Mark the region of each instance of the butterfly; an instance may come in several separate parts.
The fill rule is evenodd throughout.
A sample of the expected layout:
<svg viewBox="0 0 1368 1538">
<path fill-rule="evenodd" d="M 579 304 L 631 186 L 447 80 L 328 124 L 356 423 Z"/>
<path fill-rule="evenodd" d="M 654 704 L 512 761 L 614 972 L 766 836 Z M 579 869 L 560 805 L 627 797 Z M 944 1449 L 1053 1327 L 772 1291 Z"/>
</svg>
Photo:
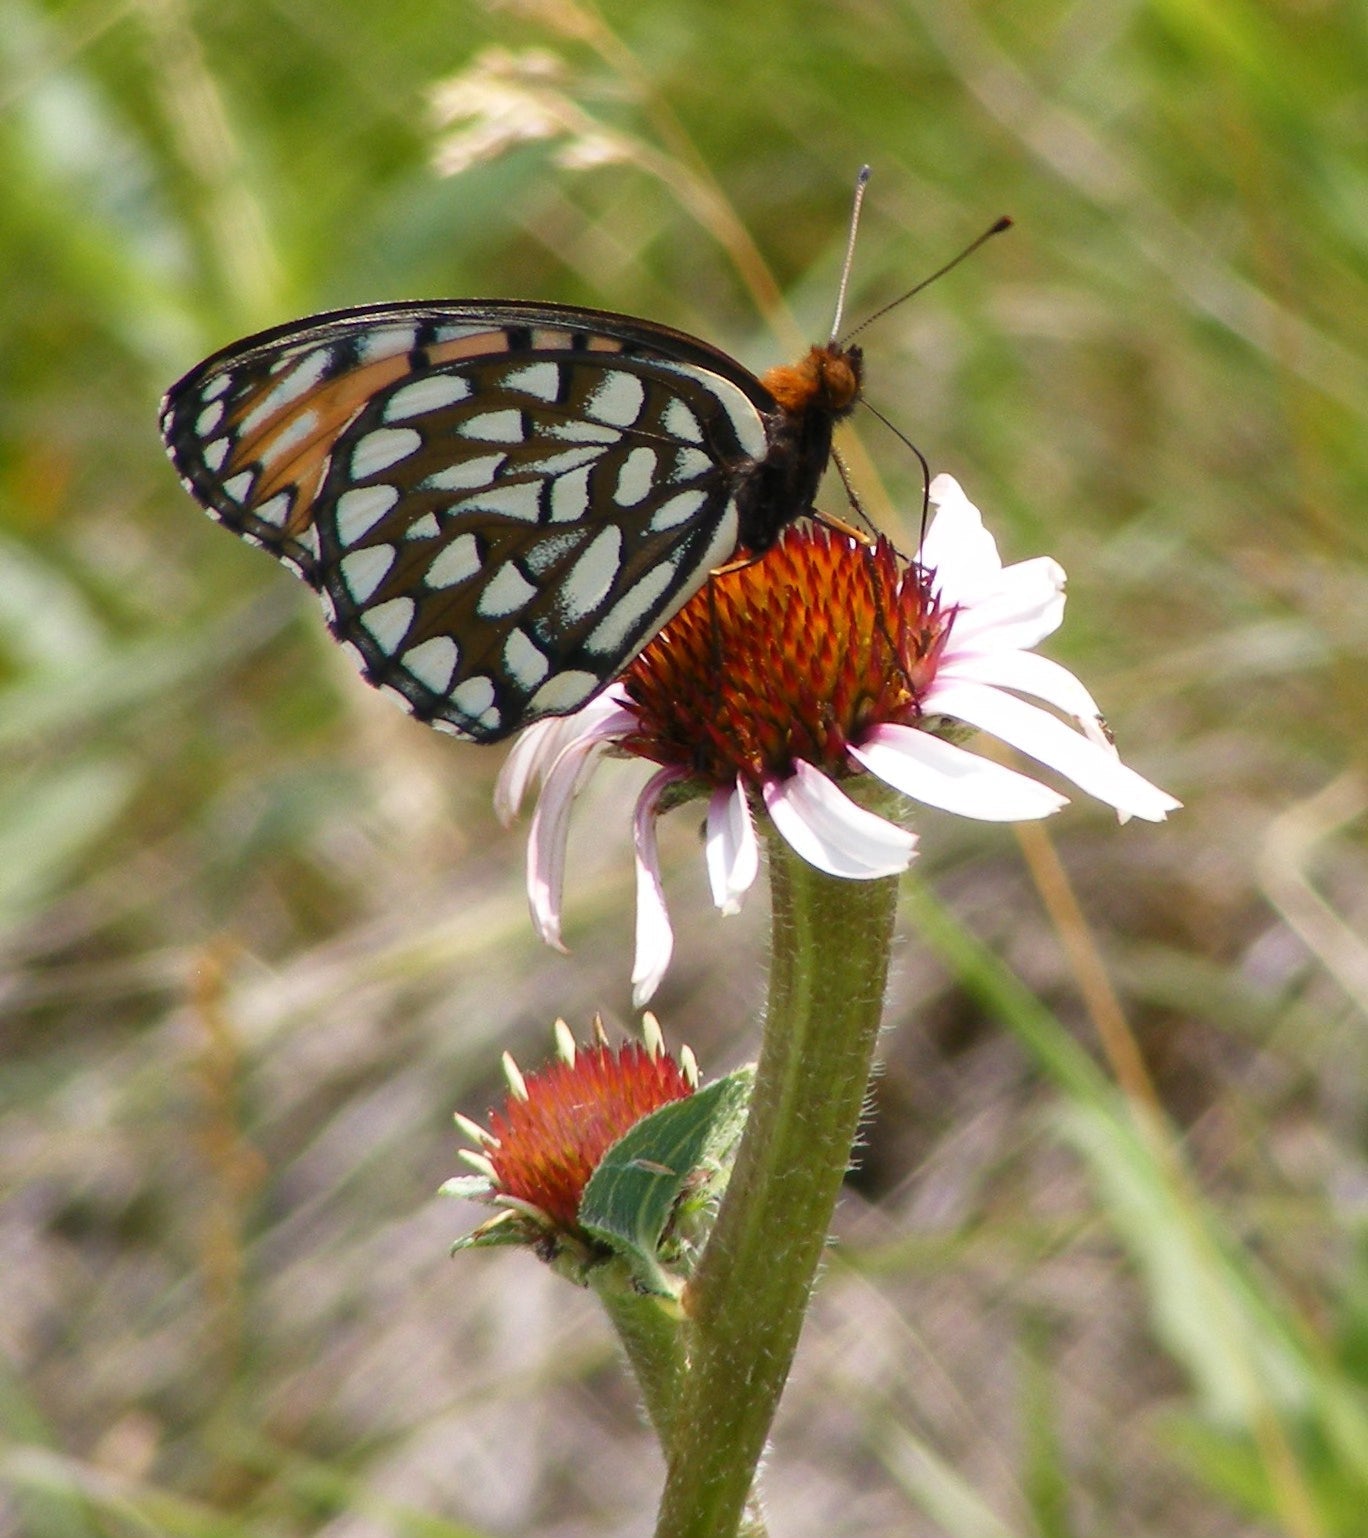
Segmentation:
<svg viewBox="0 0 1368 1538">
<path fill-rule="evenodd" d="M 249 337 L 212 355 L 171 387 L 162 404 L 161 427 L 170 457 L 189 492 L 216 520 L 274 556 L 318 591 L 332 633 L 370 683 L 396 696 L 417 717 L 462 739 L 493 742 L 540 718 L 571 713 L 603 689 L 719 568 L 738 556 L 761 556 L 790 522 L 809 514 L 830 456 L 834 424 L 853 410 L 861 391 L 862 350 L 834 340 L 758 377 L 723 351 L 663 324 L 598 310 L 514 300 L 458 300 L 374 305 L 322 314 Z"/>
</svg>

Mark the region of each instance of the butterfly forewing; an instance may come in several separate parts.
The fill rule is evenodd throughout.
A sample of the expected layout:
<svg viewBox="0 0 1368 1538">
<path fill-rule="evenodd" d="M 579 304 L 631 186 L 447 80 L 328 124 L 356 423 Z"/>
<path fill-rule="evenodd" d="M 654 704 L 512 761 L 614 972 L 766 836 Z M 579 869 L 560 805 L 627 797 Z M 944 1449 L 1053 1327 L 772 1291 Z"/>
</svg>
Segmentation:
<svg viewBox="0 0 1368 1538">
<path fill-rule="evenodd" d="M 724 354 L 679 332 L 603 312 L 492 302 L 378 307 L 338 313 L 264 334 L 208 359 L 169 392 L 161 418 L 169 451 L 189 491 L 222 522 L 291 566 L 319 591 L 332 629 L 372 683 L 396 693 L 413 713 L 462 737 L 493 741 L 539 717 L 572 711 L 602 688 L 743 542 L 762 549 L 782 524 L 804 513 L 827 456 L 823 440 L 795 467 L 795 412 L 779 410 L 766 386 Z"/>
</svg>

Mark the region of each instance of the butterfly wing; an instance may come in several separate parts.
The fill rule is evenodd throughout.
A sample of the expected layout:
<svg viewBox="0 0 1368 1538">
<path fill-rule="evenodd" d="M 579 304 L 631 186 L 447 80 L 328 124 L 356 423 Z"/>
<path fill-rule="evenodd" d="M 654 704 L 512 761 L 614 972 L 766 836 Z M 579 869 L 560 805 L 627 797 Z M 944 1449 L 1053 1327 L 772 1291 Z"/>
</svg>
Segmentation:
<svg viewBox="0 0 1368 1538">
<path fill-rule="evenodd" d="M 766 455 L 774 402 L 762 384 L 725 354 L 681 332 L 605 312 L 510 303 L 381 306 L 340 312 L 265 333 L 211 357 L 171 389 L 161 420 L 169 452 L 189 491 L 220 521 L 290 566 L 319 591 L 331 629 L 371 683 L 393 692 L 419 717 L 467 739 L 493 741 L 542 716 L 568 713 L 601 689 L 737 547 L 738 500 L 750 472 Z"/>
</svg>

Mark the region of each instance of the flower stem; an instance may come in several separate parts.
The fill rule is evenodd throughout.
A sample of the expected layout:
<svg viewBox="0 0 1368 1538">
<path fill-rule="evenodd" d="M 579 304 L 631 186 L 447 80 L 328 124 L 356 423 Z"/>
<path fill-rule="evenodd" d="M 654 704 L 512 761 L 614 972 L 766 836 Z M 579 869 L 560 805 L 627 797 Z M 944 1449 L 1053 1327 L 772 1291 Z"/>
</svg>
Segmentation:
<svg viewBox="0 0 1368 1538">
<path fill-rule="evenodd" d="M 857 882 L 830 877 L 803 861 L 778 837 L 769 838 L 773 919 L 772 972 L 764 1038 L 746 1131 L 714 1232 L 685 1296 L 689 1365 L 675 1412 L 656 1538 L 731 1538 L 737 1531 L 791 1363 L 863 1106 L 881 1014 L 897 894 L 896 878 Z M 749 1516 L 746 1532 L 762 1531 Z"/>
<path fill-rule="evenodd" d="M 592 1283 L 615 1328 L 642 1393 L 644 1407 L 664 1451 L 672 1445 L 673 1420 L 680 1384 L 684 1376 L 683 1333 L 674 1305 L 634 1290 L 624 1266 L 609 1266 L 596 1273 Z"/>
</svg>

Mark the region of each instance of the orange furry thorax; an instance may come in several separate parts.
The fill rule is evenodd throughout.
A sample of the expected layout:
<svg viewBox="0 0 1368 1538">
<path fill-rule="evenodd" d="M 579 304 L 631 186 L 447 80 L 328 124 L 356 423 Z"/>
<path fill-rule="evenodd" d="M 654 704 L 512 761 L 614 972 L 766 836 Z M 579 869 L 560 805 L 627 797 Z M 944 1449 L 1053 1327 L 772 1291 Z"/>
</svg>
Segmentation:
<svg viewBox="0 0 1368 1538">
<path fill-rule="evenodd" d="M 853 407 L 860 393 L 862 366 L 861 350 L 857 347 L 844 348 L 838 342 L 812 346 L 807 355 L 795 364 L 774 367 L 764 374 L 761 381 L 783 411 L 790 413 L 801 413 L 815 406 L 841 416 Z"/>
</svg>

